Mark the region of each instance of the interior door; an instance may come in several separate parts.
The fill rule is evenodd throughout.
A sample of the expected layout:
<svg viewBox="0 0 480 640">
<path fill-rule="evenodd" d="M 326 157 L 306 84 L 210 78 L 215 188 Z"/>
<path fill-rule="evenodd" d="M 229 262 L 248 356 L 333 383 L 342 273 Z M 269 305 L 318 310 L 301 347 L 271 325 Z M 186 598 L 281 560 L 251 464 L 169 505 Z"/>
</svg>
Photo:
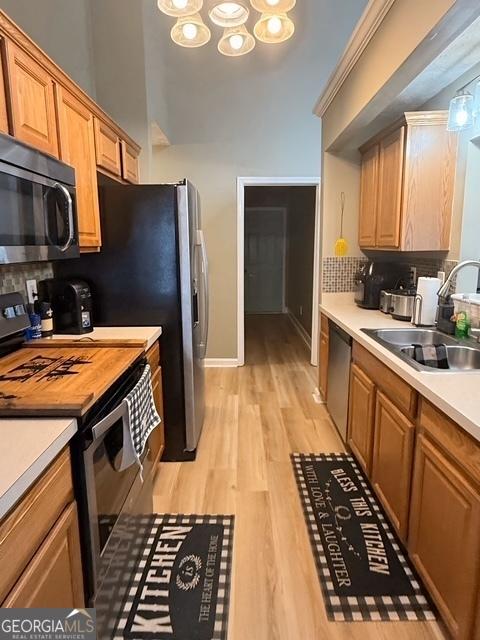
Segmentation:
<svg viewBox="0 0 480 640">
<path fill-rule="evenodd" d="M 245 209 L 245 313 L 250 314 L 282 313 L 284 309 L 285 267 L 285 210 L 280 208 L 270 209 Z"/>
</svg>

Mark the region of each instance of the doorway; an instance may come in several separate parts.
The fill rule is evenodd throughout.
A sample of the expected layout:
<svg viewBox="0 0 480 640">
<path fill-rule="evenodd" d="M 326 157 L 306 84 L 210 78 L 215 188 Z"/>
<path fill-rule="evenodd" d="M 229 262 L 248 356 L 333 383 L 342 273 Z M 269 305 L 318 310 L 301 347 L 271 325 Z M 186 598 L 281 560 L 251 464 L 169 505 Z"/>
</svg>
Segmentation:
<svg viewBox="0 0 480 640">
<path fill-rule="evenodd" d="M 320 247 L 319 202 L 319 178 L 238 178 L 237 185 L 238 272 L 238 363 L 241 367 L 245 362 L 245 315 L 266 315 L 281 314 L 289 319 L 310 350 L 310 361 L 315 367 L 318 363 L 318 318 Z"/>
</svg>

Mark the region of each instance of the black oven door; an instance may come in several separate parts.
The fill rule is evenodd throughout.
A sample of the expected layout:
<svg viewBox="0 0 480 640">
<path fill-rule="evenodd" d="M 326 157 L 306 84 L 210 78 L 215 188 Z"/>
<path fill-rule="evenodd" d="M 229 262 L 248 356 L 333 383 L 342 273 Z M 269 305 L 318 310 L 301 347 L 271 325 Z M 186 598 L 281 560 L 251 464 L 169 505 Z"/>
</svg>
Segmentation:
<svg viewBox="0 0 480 640">
<path fill-rule="evenodd" d="M 1 204 L 0 227 L 0 264 L 72 258 L 79 256 L 75 195 L 75 188 L 57 181 L 0 161 L 0 200 Z"/>
<path fill-rule="evenodd" d="M 137 502 L 147 499 L 148 504 L 144 505 L 143 512 L 152 512 L 152 491 L 146 491 L 140 473 L 140 467 L 136 461 L 125 469 L 121 470 L 121 464 L 124 446 L 130 446 L 124 443 L 124 424 L 127 419 L 126 402 L 120 402 L 118 406 L 91 428 L 92 440 L 83 453 L 88 519 L 90 569 L 94 594 L 103 579 L 116 552 L 116 547 L 121 541 L 121 536 L 114 535 L 125 520 L 138 506 Z M 144 479 L 150 477 L 151 456 L 147 445 L 141 459 Z"/>
</svg>

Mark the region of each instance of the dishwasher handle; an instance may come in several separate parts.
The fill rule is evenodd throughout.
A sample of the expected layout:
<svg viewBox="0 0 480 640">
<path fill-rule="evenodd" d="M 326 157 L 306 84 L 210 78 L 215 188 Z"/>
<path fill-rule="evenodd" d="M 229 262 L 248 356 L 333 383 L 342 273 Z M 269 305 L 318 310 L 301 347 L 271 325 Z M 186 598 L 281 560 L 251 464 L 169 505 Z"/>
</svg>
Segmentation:
<svg viewBox="0 0 480 640">
<path fill-rule="evenodd" d="M 330 338 L 334 334 L 344 342 L 350 346 L 352 345 L 352 337 L 346 332 L 337 325 L 330 321 L 329 326 Z"/>
</svg>

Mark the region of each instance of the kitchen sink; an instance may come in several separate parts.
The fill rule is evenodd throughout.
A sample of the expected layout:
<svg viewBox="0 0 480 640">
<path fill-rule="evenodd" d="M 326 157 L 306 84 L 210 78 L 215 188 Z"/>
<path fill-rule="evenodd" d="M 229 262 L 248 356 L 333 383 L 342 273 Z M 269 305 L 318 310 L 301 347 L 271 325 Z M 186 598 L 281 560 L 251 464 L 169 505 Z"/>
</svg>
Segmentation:
<svg viewBox="0 0 480 640">
<path fill-rule="evenodd" d="M 433 329 L 425 329 L 413 328 L 411 329 L 362 329 L 362 331 L 417 370 L 425 372 L 436 373 L 471 372 L 480 371 L 480 345 L 472 339 L 462 341 Z M 417 363 L 414 359 L 414 344 L 428 345 L 440 343 L 445 344 L 450 369 L 439 369 Z"/>
</svg>

